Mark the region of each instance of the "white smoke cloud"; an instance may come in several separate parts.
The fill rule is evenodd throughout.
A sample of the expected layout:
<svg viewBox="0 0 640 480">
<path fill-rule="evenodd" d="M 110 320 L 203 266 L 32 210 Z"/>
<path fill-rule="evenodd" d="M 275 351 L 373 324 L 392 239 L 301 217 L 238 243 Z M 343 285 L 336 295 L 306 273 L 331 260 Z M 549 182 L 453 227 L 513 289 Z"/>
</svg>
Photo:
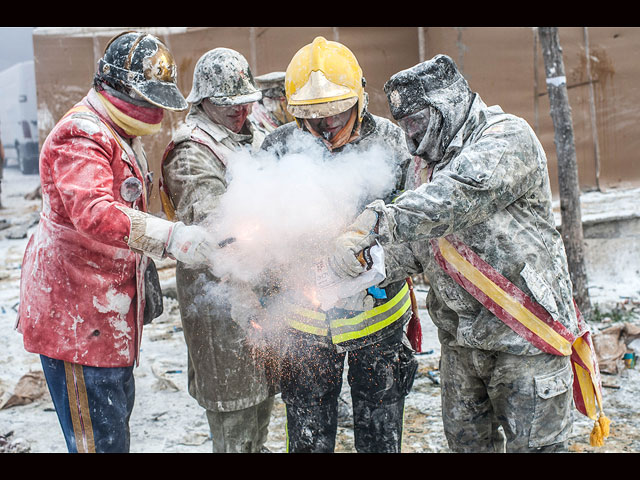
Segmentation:
<svg viewBox="0 0 640 480">
<path fill-rule="evenodd" d="M 320 306 L 315 274 L 316 263 L 330 255 L 336 237 L 341 234 L 369 202 L 386 196 L 394 189 L 396 181 L 396 166 L 390 153 L 381 145 L 364 151 L 330 152 L 307 134 L 286 147 L 288 152 L 279 158 L 268 152 L 253 153 L 239 152 L 227 159 L 228 188 L 205 223 L 216 244 L 231 237 L 236 240 L 220 249 L 213 259 L 212 273 L 222 279 L 222 283 L 204 284 L 205 276 L 198 281 L 200 294 L 188 308 L 199 310 L 203 301 L 207 304 L 229 305 L 232 319 L 246 331 L 248 341 L 259 345 L 264 335 L 282 347 L 285 338 L 283 334 L 291 303 L 312 306 Z"/>
<path fill-rule="evenodd" d="M 214 262 L 213 273 L 220 277 L 231 276 L 238 280 L 254 283 L 260 281 L 265 273 L 277 269 L 281 276 L 298 277 L 303 269 L 311 270 L 314 262 L 330 253 L 334 239 L 353 221 L 367 203 L 388 194 L 395 186 L 395 166 L 389 153 L 382 147 L 376 146 L 366 151 L 353 150 L 342 153 L 330 153 L 313 139 L 305 135 L 289 148 L 288 153 L 279 158 L 268 152 L 253 153 L 239 152 L 228 160 L 229 184 L 214 213 L 207 221 L 217 243 L 231 236 L 237 240 L 220 251 Z"/>
</svg>

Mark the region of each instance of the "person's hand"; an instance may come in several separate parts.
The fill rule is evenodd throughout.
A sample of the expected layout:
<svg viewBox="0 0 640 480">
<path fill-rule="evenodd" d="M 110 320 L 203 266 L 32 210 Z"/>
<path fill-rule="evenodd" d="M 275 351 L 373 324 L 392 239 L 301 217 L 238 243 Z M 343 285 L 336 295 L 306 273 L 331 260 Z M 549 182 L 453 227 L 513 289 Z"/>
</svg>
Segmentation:
<svg viewBox="0 0 640 480">
<path fill-rule="evenodd" d="M 336 239 L 333 253 L 329 259 L 329 265 L 336 275 L 341 278 L 356 277 L 365 271 L 365 267 L 358 258 L 358 255 L 366 248 L 375 244 L 375 239 L 377 235 L 375 231 L 378 221 L 378 214 L 372 210 L 366 209 L 360 214 L 346 232 L 341 235 Z"/>
<path fill-rule="evenodd" d="M 205 228 L 195 225 L 186 225 L 181 222 L 176 222 L 173 226 L 167 243 L 166 252 L 176 260 L 189 265 L 211 265 L 215 251 L 219 249 L 215 244 L 211 242 L 210 235 Z"/>
<path fill-rule="evenodd" d="M 367 311 L 373 308 L 375 302 L 373 297 L 365 290 L 364 290 L 350 297 L 339 299 L 337 303 L 333 307 L 353 312 L 362 312 Z"/>
</svg>

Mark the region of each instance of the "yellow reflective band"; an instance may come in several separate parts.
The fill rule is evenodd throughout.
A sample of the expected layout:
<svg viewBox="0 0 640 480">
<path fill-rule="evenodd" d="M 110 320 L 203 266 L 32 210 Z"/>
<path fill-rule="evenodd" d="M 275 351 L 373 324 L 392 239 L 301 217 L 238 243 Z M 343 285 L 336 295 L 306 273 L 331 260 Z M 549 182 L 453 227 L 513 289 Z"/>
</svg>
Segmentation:
<svg viewBox="0 0 640 480">
<path fill-rule="evenodd" d="M 300 331 L 316 335 L 324 336 L 328 336 L 328 328 L 326 325 L 326 315 L 320 312 L 300 307 L 299 306 L 290 304 L 288 307 L 292 313 L 310 320 L 316 325 L 309 324 L 302 321 L 294 320 L 290 318 L 287 319 L 288 324 L 293 328 Z"/>
<path fill-rule="evenodd" d="M 310 318 L 316 320 L 324 322 L 326 320 L 326 316 L 325 314 L 320 312 L 299 307 L 294 309 L 294 313 L 298 314 L 298 315 Z"/>
<path fill-rule="evenodd" d="M 288 320 L 289 325 L 293 328 L 297 329 L 297 330 L 312 334 L 324 336 L 328 335 L 328 329 L 326 328 L 315 327 L 295 320 Z"/>
<path fill-rule="evenodd" d="M 439 242 L 440 250 L 444 258 L 450 263 L 464 276 L 507 312 L 535 334 L 564 355 L 567 356 L 571 354 L 571 343 L 556 332 L 548 325 L 541 320 L 467 261 L 446 239 L 440 237 Z"/>
<path fill-rule="evenodd" d="M 285 405 L 285 432 L 286 444 L 285 442 L 286 448 L 286 453 L 289 453 L 289 439 L 288 428 L 288 424 L 287 420 L 288 418 L 286 410 L 286 403 Z"/>
<path fill-rule="evenodd" d="M 363 337 L 378 331 L 392 323 L 402 316 L 411 306 L 411 300 L 409 297 L 398 311 L 388 317 L 384 320 L 365 327 L 361 330 L 333 336 L 332 341 L 335 343 L 340 343 L 345 341 Z"/>
<path fill-rule="evenodd" d="M 365 312 L 354 317 L 337 319 L 332 321 L 331 324 L 332 328 L 338 328 L 347 325 L 354 325 L 359 323 L 368 318 L 370 318 L 385 312 L 395 306 L 402 298 L 402 297 L 408 293 L 408 284 L 405 283 L 404 287 L 389 301 L 379 306 Z"/>
<path fill-rule="evenodd" d="M 342 327 L 353 327 L 363 323 L 367 320 L 377 317 L 382 317 L 380 321 L 370 324 L 365 324 L 361 329 L 332 335 L 332 340 L 334 344 L 362 337 L 378 331 L 392 323 L 402 316 L 411 306 L 411 301 L 408 284 L 405 283 L 402 289 L 390 300 L 384 304 L 362 313 L 352 318 L 342 318 L 331 321 L 331 328 L 334 332 Z M 315 322 L 316 326 L 303 321 L 288 319 L 288 323 L 291 327 L 303 332 L 318 335 L 325 336 L 329 334 L 329 329 L 317 325 L 326 323 L 326 314 L 316 311 L 295 306 L 291 306 L 293 313 Z M 394 308 L 398 310 L 389 315 L 383 315 Z"/>
</svg>

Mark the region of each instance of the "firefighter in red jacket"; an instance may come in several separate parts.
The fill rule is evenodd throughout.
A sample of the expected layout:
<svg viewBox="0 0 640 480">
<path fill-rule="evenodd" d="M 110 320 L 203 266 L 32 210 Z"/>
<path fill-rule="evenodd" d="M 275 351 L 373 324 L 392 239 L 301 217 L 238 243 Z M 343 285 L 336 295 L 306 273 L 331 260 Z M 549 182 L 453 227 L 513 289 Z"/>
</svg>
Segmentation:
<svg viewBox="0 0 640 480">
<path fill-rule="evenodd" d="M 213 249 L 203 228 L 170 222 L 146 213 L 151 178 L 140 137 L 159 131 L 164 110 L 182 111 L 188 107 L 176 84 L 176 64 L 167 47 L 153 35 L 137 32 L 124 32 L 111 39 L 98 63 L 92 89 L 56 124 L 41 148 L 40 165 L 43 205 L 38 229 L 28 242 L 23 261 L 17 329 L 22 333 L 25 349 L 40 355 L 49 390 L 70 452 L 129 452 L 129 423 L 134 400 L 133 366 L 138 363 L 145 310 L 152 307 L 145 299 L 145 276 L 150 256 L 158 258 L 169 256 L 188 264 L 205 264 Z"/>
</svg>

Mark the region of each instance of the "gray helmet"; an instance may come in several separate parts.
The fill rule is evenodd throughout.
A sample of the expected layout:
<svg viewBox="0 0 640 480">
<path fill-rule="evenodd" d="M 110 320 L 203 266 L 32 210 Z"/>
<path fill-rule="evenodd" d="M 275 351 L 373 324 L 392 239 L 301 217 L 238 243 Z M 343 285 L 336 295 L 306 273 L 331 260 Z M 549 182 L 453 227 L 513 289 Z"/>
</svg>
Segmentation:
<svg viewBox="0 0 640 480">
<path fill-rule="evenodd" d="M 243 104 L 258 101 L 263 97 L 260 90 L 256 88 L 252 74 L 247 61 L 239 52 L 226 48 L 215 48 L 202 55 L 195 65 L 192 90 L 186 100 L 194 105 L 208 97 L 213 104 L 222 106 Z"/>
<path fill-rule="evenodd" d="M 262 91 L 263 97 L 275 98 L 286 97 L 285 88 L 285 72 L 281 71 L 275 71 L 255 77 L 254 79 L 257 87 Z"/>
</svg>

